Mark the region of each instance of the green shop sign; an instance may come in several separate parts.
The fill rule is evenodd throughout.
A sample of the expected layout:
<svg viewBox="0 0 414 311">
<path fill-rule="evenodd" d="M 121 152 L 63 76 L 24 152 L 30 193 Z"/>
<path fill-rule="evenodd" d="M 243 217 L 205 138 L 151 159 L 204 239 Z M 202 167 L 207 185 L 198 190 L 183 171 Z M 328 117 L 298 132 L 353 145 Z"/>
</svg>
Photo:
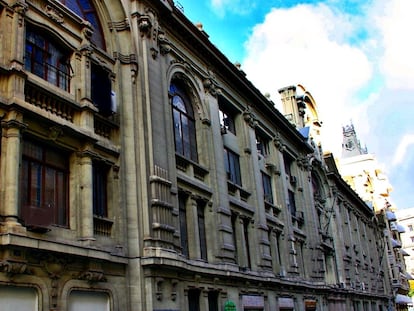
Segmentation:
<svg viewBox="0 0 414 311">
<path fill-rule="evenodd" d="M 225 302 L 224 307 L 224 311 L 236 311 L 236 306 L 234 302 L 229 300 L 230 301 Z"/>
</svg>

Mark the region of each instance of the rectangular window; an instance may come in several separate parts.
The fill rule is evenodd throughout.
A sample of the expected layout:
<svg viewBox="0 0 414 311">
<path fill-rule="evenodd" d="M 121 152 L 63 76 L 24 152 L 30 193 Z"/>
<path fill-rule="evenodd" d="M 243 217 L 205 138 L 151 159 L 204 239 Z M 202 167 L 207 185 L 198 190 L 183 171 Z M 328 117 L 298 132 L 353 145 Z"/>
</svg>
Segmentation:
<svg viewBox="0 0 414 311">
<path fill-rule="evenodd" d="M 105 117 L 108 117 L 112 115 L 115 109 L 112 106 L 112 91 L 110 75 L 109 71 L 105 69 L 101 66 L 92 63 L 91 70 L 91 98 L 93 103 L 99 110 L 99 114 Z"/>
<path fill-rule="evenodd" d="M 208 294 L 208 311 L 219 311 L 219 307 L 218 300 L 219 292 L 217 291 L 209 291 Z"/>
<path fill-rule="evenodd" d="M 269 139 L 268 139 L 260 132 L 256 131 L 256 145 L 259 156 L 260 155 L 264 157 L 267 157 L 269 154 Z"/>
<path fill-rule="evenodd" d="M 188 292 L 188 310 L 191 311 L 200 311 L 200 290 L 198 289 L 189 289 Z"/>
<path fill-rule="evenodd" d="M 40 77 L 54 85 L 66 91 L 69 91 L 69 87 L 70 77 L 69 72 L 70 68 L 69 61 L 69 53 L 57 44 L 49 37 L 28 27 L 26 30 L 25 64 L 25 69 Z"/>
<path fill-rule="evenodd" d="M 285 153 L 284 155 L 283 153 L 283 157 L 285 172 L 285 174 L 289 176 L 289 177 L 292 176 L 292 166 L 293 160 L 290 156 Z"/>
<path fill-rule="evenodd" d="M 236 230 L 237 215 L 233 213 L 231 215 L 232 237 L 234 247 L 234 251 L 235 257 L 234 255 L 235 261 L 235 263 L 238 263 L 238 255 L 237 238 L 237 228 Z"/>
<path fill-rule="evenodd" d="M 179 201 L 179 213 L 180 235 L 180 240 L 181 244 L 182 254 L 187 257 L 189 256 L 188 240 L 187 221 L 186 204 L 187 198 L 186 196 L 180 193 L 178 197 Z"/>
<path fill-rule="evenodd" d="M 247 268 L 251 268 L 251 258 L 250 254 L 249 235 L 249 231 L 248 227 L 250 222 L 250 219 L 244 218 L 243 221 L 244 242 L 244 244 L 246 251 L 246 262 Z"/>
<path fill-rule="evenodd" d="M 269 203 L 273 204 L 272 186 L 271 181 L 271 177 L 268 175 L 262 172 L 262 180 L 264 196 L 264 200 Z"/>
<path fill-rule="evenodd" d="M 223 134 L 229 132 L 234 133 L 232 134 L 236 135 L 235 121 L 233 116 L 231 114 L 220 108 L 219 112 L 220 124 Z"/>
<path fill-rule="evenodd" d="M 242 186 L 241 179 L 240 165 L 239 161 L 239 157 L 237 154 L 226 148 L 224 148 L 224 155 L 225 167 L 227 175 L 228 180 L 231 182 L 240 186 Z"/>
<path fill-rule="evenodd" d="M 62 152 L 36 142 L 25 140 L 23 144 L 21 174 L 21 212 L 26 226 L 45 226 L 53 224 L 63 226 L 68 226 L 68 176 L 69 166 L 67 156 Z"/>
<path fill-rule="evenodd" d="M 289 205 L 288 207 L 290 212 L 293 217 L 296 217 L 296 210 L 295 195 L 293 191 L 289 190 L 288 191 Z"/>
<path fill-rule="evenodd" d="M 108 166 L 101 162 L 94 161 L 93 164 L 93 215 L 100 217 L 108 217 L 107 204 L 107 184 Z"/>
<path fill-rule="evenodd" d="M 205 207 L 201 205 L 197 205 L 197 215 L 199 231 L 199 237 L 200 249 L 201 259 L 208 261 L 207 260 L 207 245 L 206 241 L 205 220 L 205 216 L 204 211 L 205 213 Z"/>
</svg>

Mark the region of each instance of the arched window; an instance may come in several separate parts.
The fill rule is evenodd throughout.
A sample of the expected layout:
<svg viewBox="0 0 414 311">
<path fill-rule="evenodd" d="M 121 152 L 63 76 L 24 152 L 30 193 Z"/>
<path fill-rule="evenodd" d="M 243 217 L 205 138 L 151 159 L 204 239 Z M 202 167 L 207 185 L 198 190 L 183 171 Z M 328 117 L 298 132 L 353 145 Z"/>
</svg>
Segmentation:
<svg viewBox="0 0 414 311">
<path fill-rule="evenodd" d="M 82 18 L 90 22 L 94 30 L 91 39 L 92 43 L 93 43 L 98 47 L 105 50 L 105 43 L 102 28 L 98 17 L 95 8 L 90 0 L 58 0 L 60 2 Z"/>
<path fill-rule="evenodd" d="M 196 162 L 198 161 L 196 142 L 196 135 L 194 114 L 192 106 L 188 96 L 185 92 L 182 83 L 179 81 L 173 81 L 170 86 L 170 92 L 173 116 L 175 144 L 175 151 L 186 158 Z"/>
</svg>

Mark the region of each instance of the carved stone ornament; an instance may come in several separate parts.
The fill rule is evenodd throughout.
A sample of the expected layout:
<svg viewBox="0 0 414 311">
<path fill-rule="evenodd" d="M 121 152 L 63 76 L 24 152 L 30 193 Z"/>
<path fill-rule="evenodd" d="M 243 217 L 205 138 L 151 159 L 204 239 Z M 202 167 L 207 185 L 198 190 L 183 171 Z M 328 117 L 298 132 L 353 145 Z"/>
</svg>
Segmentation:
<svg viewBox="0 0 414 311">
<path fill-rule="evenodd" d="M 48 17 L 56 22 L 60 24 L 62 24 L 64 21 L 63 15 L 49 5 L 46 5 L 45 8 L 45 12 Z"/>
<path fill-rule="evenodd" d="M 107 280 L 103 272 L 104 271 L 98 270 L 86 270 L 88 271 L 84 271 L 79 274 L 78 279 L 87 281 L 91 283 L 102 282 L 106 282 Z"/>
<path fill-rule="evenodd" d="M 151 33 L 152 25 L 151 17 L 150 16 L 146 14 L 143 14 L 138 17 L 138 27 L 141 32 L 141 34 L 146 36 L 149 37 Z"/>
<path fill-rule="evenodd" d="M 158 42 L 161 55 L 165 55 L 169 53 L 171 51 L 171 47 L 170 42 L 166 37 L 164 32 L 160 31 L 159 30 L 158 37 Z"/>
<path fill-rule="evenodd" d="M 302 155 L 298 157 L 297 162 L 299 167 L 305 170 L 309 170 L 311 169 L 310 158 L 308 155 Z"/>
<path fill-rule="evenodd" d="M 89 22 L 85 21 L 84 22 L 84 27 L 82 31 L 82 33 L 85 39 L 89 41 L 90 41 L 93 33 L 93 28 L 91 24 Z"/>
<path fill-rule="evenodd" d="M 18 21 L 19 27 L 22 27 L 23 25 L 23 18 L 25 15 L 28 9 L 28 5 L 22 1 L 16 1 L 12 6 L 13 10 L 17 13 L 19 14 Z"/>
<path fill-rule="evenodd" d="M 243 112 L 243 116 L 244 120 L 248 123 L 250 127 L 255 128 L 257 125 L 257 120 L 254 114 L 251 112 L 250 107 L 246 107 L 248 108 Z"/>
<path fill-rule="evenodd" d="M 212 95 L 216 97 L 219 91 L 218 84 L 216 80 L 216 78 L 213 72 L 209 70 L 208 72 L 208 76 L 204 79 L 203 84 L 205 91 L 210 93 Z"/>
<path fill-rule="evenodd" d="M 275 146 L 279 151 L 284 152 L 286 150 L 286 146 L 283 143 L 279 133 L 275 133 L 277 134 L 273 137 L 273 141 Z"/>
<path fill-rule="evenodd" d="M 0 271 L 9 274 L 7 275 L 24 274 L 29 274 L 28 267 L 27 269 L 27 265 L 25 262 L 21 262 L 6 260 L 2 260 L 4 261 L 0 261 Z"/>
</svg>

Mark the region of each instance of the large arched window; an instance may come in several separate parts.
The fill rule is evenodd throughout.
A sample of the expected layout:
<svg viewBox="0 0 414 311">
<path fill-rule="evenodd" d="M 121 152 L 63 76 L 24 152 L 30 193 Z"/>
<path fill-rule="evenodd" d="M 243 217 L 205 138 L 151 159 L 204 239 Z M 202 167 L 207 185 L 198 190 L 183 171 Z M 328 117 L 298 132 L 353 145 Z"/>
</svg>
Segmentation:
<svg viewBox="0 0 414 311">
<path fill-rule="evenodd" d="M 102 28 L 98 17 L 95 8 L 90 0 L 58 0 L 63 4 L 79 16 L 91 23 L 94 30 L 91 39 L 92 43 L 93 43 L 98 47 L 105 50 L 105 43 Z"/>
<path fill-rule="evenodd" d="M 170 92 L 173 116 L 174 133 L 175 141 L 175 147 L 176 153 L 181 155 L 188 159 L 197 162 L 198 160 L 196 142 L 196 135 L 194 114 L 192 106 L 189 98 L 184 90 L 184 87 L 180 81 L 173 81 L 170 86 Z"/>
</svg>

